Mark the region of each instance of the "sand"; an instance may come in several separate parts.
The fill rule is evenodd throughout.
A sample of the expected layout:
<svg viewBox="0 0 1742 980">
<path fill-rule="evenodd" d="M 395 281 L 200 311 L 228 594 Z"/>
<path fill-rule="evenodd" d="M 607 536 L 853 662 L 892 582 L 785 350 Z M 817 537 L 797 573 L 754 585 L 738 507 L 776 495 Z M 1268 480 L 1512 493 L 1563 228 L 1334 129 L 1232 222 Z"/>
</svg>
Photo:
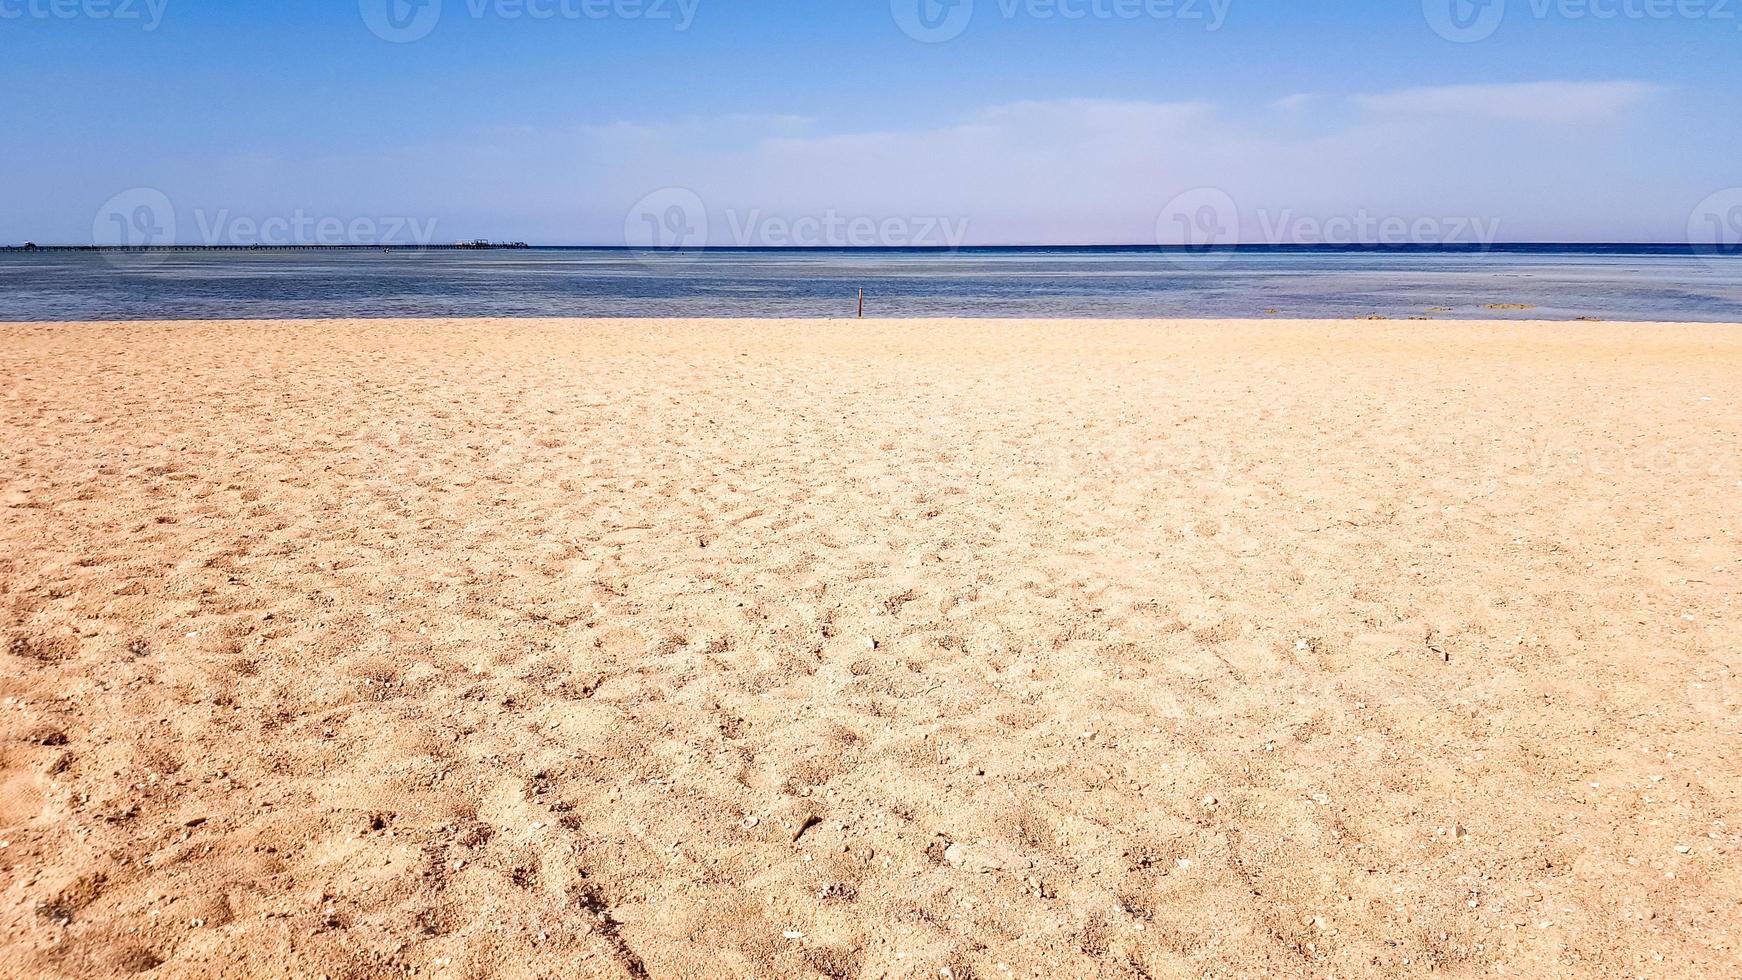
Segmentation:
<svg viewBox="0 0 1742 980">
<path fill-rule="evenodd" d="M 1742 915 L 1738 594 L 1742 594 L 1742 327 L 1537 323 L 393 321 L 0 325 L 0 977 L 626 977 L 1737 976 Z"/>
</svg>

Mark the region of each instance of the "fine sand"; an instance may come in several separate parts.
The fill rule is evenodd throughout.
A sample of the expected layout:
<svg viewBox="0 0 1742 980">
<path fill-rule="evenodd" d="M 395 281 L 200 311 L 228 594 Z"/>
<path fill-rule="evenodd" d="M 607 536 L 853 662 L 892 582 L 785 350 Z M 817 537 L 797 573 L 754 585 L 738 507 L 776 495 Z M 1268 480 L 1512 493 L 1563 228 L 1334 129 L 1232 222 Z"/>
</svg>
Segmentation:
<svg viewBox="0 0 1742 980">
<path fill-rule="evenodd" d="M 1737 675 L 1742 619 L 1742 327 L 1526 323 L 390 321 L 0 325 L 0 977 L 633 977 L 1736 976 L 1742 969 L 1742 692 Z"/>
</svg>

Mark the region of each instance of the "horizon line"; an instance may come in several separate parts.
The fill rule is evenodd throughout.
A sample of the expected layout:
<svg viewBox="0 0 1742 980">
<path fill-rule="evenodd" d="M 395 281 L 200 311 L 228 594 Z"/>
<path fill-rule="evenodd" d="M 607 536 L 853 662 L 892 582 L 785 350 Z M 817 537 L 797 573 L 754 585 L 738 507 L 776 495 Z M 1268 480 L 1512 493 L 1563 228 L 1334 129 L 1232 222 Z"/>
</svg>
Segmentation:
<svg viewBox="0 0 1742 980">
<path fill-rule="evenodd" d="M 1022 250 L 1135 251 L 1178 253 L 1206 253 L 1249 251 L 1368 251 L 1477 252 L 1504 249 L 1672 249 L 1700 255 L 1742 254 L 1742 246 L 1724 246 L 1672 241 L 1647 242 L 1633 241 L 1515 241 L 1484 243 L 1391 243 L 1369 242 L 1333 243 L 1239 243 L 1195 245 L 1128 243 L 1074 244 L 1051 243 L 873 246 L 833 245 L 732 245 L 666 246 L 610 244 L 538 244 L 480 241 L 471 243 L 437 244 L 320 244 L 316 243 L 111 245 L 26 243 L 0 245 L 0 252 L 86 252 L 109 253 L 291 251 L 489 251 L 574 250 L 669 253 L 742 252 L 814 253 L 831 252 L 912 252 L 943 253 Z"/>
</svg>

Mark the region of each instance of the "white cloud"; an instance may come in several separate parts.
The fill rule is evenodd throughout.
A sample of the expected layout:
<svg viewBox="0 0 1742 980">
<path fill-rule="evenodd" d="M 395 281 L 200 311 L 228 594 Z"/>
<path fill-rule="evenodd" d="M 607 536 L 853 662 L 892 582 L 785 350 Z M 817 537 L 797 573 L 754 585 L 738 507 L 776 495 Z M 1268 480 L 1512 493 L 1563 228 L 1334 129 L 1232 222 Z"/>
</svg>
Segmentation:
<svg viewBox="0 0 1742 980">
<path fill-rule="evenodd" d="M 1468 85 L 1414 88 L 1385 94 L 1357 96 L 1354 101 L 1360 108 L 1376 114 L 1406 116 L 1459 116 L 1554 124 L 1602 123 L 1614 121 L 1661 90 L 1659 86 L 1633 81 L 1602 82 L 1544 82 L 1513 84 Z"/>
<path fill-rule="evenodd" d="M 1598 152 L 1653 89 L 1631 82 L 1419 89 L 1348 99 L 1295 95 L 1276 102 L 1294 115 L 1288 128 L 1206 103 L 1097 100 L 1026 101 L 991 107 L 949 126 L 845 133 L 784 132 L 720 150 L 699 136 L 677 158 L 660 161 L 658 183 L 625 181 L 621 172 L 600 175 L 625 206 L 656 187 L 671 184 L 693 189 L 713 210 L 804 215 L 830 211 L 878 218 L 928 216 L 967 218 L 972 242 L 990 244 L 1152 241 L 1159 212 L 1178 195 L 1204 186 L 1223 190 L 1240 205 L 1243 240 L 1265 241 L 1283 213 L 1327 219 L 1360 215 L 1499 221 L 1505 239 L 1601 237 L 1589 208 L 1593 197 L 1609 201 L 1605 222 L 1656 222 L 1643 203 L 1635 216 L 1613 188 L 1635 186 L 1614 153 Z M 1520 119 L 1582 123 L 1573 131 L 1518 131 Z M 593 148 L 593 157 L 619 157 L 631 148 Z M 1472 161 L 1506 160 L 1506 166 L 1472 165 Z"/>
<path fill-rule="evenodd" d="M 846 218 L 963 220 L 974 244 L 1150 242 L 1167 202 L 1198 188 L 1218 188 L 1239 204 L 1243 240 L 1262 241 L 1284 214 L 1323 220 L 1359 216 L 1500 220 L 1499 235 L 1508 240 L 1658 239 L 1685 235 L 1686 213 L 1669 206 L 1683 196 L 1695 202 L 1712 189 L 1641 178 L 1628 155 L 1613 152 L 1654 87 L 1634 82 L 1544 83 L 1407 90 L 1348 99 L 1294 94 L 1250 112 L 1203 103 L 1100 100 L 1024 101 L 990 107 L 943 126 L 830 132 L 822 122 L 782 115 L 548 127 L 501 127 L 436 144 L 308 159 L 276 157 L 247 168 L 260 179 L 239 181 L 225 160 L 181 160 L 162 187 L 181 207 L 274 213 L 305 206 L 324 214 L 437 217 L 443 238 L 511 238 L 546 243 L 622 244 L 632 205 L 661 188 L 686 187 L 707 204 L 713 230 L 729 229 L 728 213 L 792 219 L 835 214 Z M 1283 123 L 1267 106 L 1291 110 Z"/>
</svg>

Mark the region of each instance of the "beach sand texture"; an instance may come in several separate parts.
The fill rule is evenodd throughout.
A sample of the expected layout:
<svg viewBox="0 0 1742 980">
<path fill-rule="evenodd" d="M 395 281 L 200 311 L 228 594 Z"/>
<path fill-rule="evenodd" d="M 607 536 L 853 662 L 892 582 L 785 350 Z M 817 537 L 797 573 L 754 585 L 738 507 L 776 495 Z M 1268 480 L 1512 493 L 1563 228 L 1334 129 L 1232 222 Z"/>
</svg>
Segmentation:
<svg viewBox="0 0 1742 980">
<path fill-rule="evenodd" d="M 1742 971 L 1742 692 L 1737 679 L 1742 583 L 1742 328 L 1704 325 L 1264 322 L 387 321 L 0 325 L 0 976 L 836 977 L 1491 976 L 1735 976 Z"/>
</svg>

